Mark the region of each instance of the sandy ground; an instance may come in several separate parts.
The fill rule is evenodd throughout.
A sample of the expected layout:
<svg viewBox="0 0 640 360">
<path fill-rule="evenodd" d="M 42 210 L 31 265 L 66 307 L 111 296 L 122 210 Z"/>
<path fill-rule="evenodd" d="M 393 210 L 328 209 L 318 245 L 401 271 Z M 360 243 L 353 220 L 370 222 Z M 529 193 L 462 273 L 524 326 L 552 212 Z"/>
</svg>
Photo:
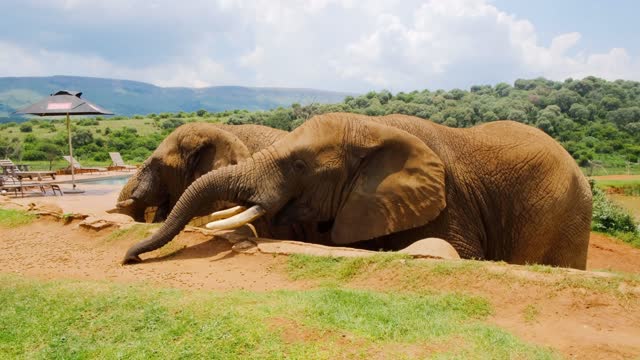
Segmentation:
<svg viewBox="0 0 640 360">
<path fill-rule="evenodd" d="M 158 286 L 223 291 L 242 289 L 256 291 L 284 289 L 303 290 L 317 286 L 315 282 L 290 280 L 284 270 L 287 257 L 264 254 L 242 254 L 234 252 L 227 241 L 195 232 L 184 232 L 173 242 L 171 249 L 150 254 L 150 260 L 134 266 L 120 266 L 119 262 L 126 250 L 135 240 L 128 239 L 112 240 L 110 230 L 95 231 L 78 227 L 77 221 L 66 226 L 59 221 L 39 220 L 30 225 L 12 229 L 0 228 L 0 271 L 43 279 L 75 279 L 149 284 Z M 569 357 L 578 358 L 624 359 L 640 357 L 640 303 L 636 295 L 632 300 L 578 289 L 556 288 L 528 282 L 508 282 L 498 278 L 481 282 L 471 276 L 453 277 L 421 282 L 424 288 L 436 291 L 463 291 L 485 297 L 492 303 L 495 313 L 490 321 L 528 341 L 556 348 Z M 589 268 L 640 273 L 640 251 L 595 234 L 589 253 Z M 390 291 L 399 285 L 396 279 L 397 274 L 391 273 L 361 278 L 348 286 Z M 528 305 L 534 307 L 538 313 L 533 321 L 527 321 L 524 315 Z M 516 269 L 526 277 L 538 278 L 546 275 Z"/>
<path fill-rule="evenodd" d="M 26 226 L 12 229 L 0 228 L 0 271 L 44 279 L 73 279 L 139 283 L 190 289 L 206 289 L 220 291 L 243 289 L 255 291 L 282 289 L 304 290 L 318 285 L 312 281 L 291 281 L 284 270 L 287 257 L 264 254 L 240 254 L 231 250 L 231 245 L 225 240 L 195 232 L 183 232 L 169 247 L 150 254 L 151 260 L 135 266 L 120 266 L 119 261 L 134 239 L 113 239 L 112 229 L 98 231 L 81 228 L 76 221 L 68 225 L 44 218 Z M 640 302 L 637 295 L 628 299 L 600 293 L 591 293 L 582 289 L 553 288 L 534 282 L 507 282 L 498 278 L 481 283 L 471 276 L 456 277 L 441 277 L 438 282 L 426 281 L 421 285 L 435 291 L 460 291 L 469 292 L 488 298 L 496 311 L 490 321 L 530 342 L 551 346 L 570 358 L 609 359 L 640 358 Z M 592 234 L 588 257 L 588 269 L 630 272 L 640 274 L 640 251 L 620 242 L 598 234 Z M 82 185 L 87 192 L 83 195 L 70 195 L 62 197 L 33 197 L 11 200 L 25 204 L 32 202 L 55 203 L 65 211 L 98 215 L 113 207 L 120 185 Z M 397 274 L 390 272 L 388 276 L 362 277 L 347 286 L 359 287 L 389 291 L 399 286 L 396 280 Z M 538 311 L 534 321 L 527 321 L 523 315 L 529 305 Z M 536 278 L 547 274 L 533 273 L 514 266 L 515 270 L 527 277 Z"/>
</svg>

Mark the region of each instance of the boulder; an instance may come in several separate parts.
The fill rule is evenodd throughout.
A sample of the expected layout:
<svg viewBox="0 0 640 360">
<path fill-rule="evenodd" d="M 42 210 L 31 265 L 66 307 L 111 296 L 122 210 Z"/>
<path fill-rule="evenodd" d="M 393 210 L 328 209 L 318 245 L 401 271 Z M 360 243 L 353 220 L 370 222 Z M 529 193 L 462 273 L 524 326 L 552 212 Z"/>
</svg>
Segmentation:
<svg viewBox="0 0 640 360">
<path fill-rule="evenodd" d="M 438 238 L 427 238 L 415 242 L 403 249 L 398 251 L 400 253 L 409 255 L 416 258 L 427 258 L 450 259 L 460 259 L 460 257 L 456 250 L 445 240 Z"/>
<path fill-rule="evenodd" d="M 128 216 L 121 214 L 107 214 L 99 217 L 91 216 L 86 217 L 79 225 L 81 227 L 87 229 L 98 231 L 114 226 L 119 227 L 119 228 L 130 224 L 134 221 Z"/>
</svg>

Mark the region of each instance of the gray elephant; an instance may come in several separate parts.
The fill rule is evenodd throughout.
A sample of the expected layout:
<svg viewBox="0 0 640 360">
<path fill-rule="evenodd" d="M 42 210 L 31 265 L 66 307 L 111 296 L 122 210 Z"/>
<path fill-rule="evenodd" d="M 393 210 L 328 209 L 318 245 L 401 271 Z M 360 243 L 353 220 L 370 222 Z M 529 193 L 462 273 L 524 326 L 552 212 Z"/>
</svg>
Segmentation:
<svg viewBox="0 0 640 360">
<path fill-rule="evenodd" d="M 231 125 L 204 123 L 189 123 L 179 127 L 169 135 L 143 164 L 139 171 L 128 181 L 120 192 L 116 209 L 111 211 L 128 215 L 140 222 L 147 220 L 158 222 L 164 220 L 184 191 L 194 180 L 212 170 L 228 165 L 233 165 L 247 158 L 252 154 L 272 144 L 289 132 L 258 125 Z M 154 214 L 152 219 L 145 218 L 145 214 Z M 221 203 L 221 208 L 230 203 Z"/>
<path fill-rule="evenodd" d="M 498 121 L 464 129 L 449 128 L 418 118 L 401 115 L 374 117 L 353 114 L 333 113 L 315 117 L 273 144 L 240 163 L 210 172 L 195 181 L 183 194 L 163 225 L 154 235 L 129 248 L 123 263 L 141 262 L 140 254 L 157 249 L 173 239 L 193 216 L 209 213 L 212 203 L 223 200 L 249 207 L 244 213 L 209 224 L 212 229 L 234 227 L 265 215 L 277 223 L 316 222 L 320 231 L 325 231 L 335 245 L 372 243 L 385 249 L 400 249 L 419 239 L 435 237 L 447 240 L 463 258 L 501 260 L 517 264 L 536 263 L 585 269 L 591 218 L 591 192 L 588 184 L 572 157 L 555 141 L 540 130 L 513 121 Z"/>
</svg>

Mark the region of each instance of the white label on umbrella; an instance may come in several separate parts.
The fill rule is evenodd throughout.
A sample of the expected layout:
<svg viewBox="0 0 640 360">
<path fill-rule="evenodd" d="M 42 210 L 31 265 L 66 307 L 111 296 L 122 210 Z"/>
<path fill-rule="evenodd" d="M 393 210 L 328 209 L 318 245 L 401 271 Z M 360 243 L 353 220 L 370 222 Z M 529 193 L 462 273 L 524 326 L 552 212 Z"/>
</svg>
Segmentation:
<svg viewBox="0 0 640 360">
<path fill-rule="evenodd" d="M 102 112 L 103 111 L 99 108 L 91 104 L 88 104 L 90 107 L 97 111 L 98 111 Z"/>
<path fill-rule="evenodd" d="M 47 110 L 63 110 L 70 109 L 72 105 L 73 104 L 69 102 L 67 103 L 48 103 L 47 106 Z"/>
</svg>

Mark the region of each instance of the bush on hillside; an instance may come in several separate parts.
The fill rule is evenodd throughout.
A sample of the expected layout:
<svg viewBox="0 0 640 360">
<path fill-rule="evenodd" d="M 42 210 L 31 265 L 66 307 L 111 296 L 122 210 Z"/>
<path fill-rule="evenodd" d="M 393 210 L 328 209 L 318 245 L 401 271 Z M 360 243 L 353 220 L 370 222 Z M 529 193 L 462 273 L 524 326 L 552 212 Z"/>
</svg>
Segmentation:
<svg viewBox="0 0 640 360">
<path fill-rule="evenodd" d="M 594 181 L 590 180 L 593 197 L 592 230 L 613 234 L 620 232 L 627 233 L 631 233 L 640 236 L 640 231 L 632 215 L 624 209 L 617 205 L 607 198 L 606 193 L 594 185 Z"/>
<path fill-rule="evenodd" d="M 32 126 L 28 124 L 25 123 L 20 126 L 20 131 L 23 132 L 32 132 Z"/>
<path fill-rule="evenodd" d="M 81 126 L 95 126 L 99 125 L 99 121 L 94 118 L 86 118 L 77 122 L 78 125 Z"/>
</svg>

